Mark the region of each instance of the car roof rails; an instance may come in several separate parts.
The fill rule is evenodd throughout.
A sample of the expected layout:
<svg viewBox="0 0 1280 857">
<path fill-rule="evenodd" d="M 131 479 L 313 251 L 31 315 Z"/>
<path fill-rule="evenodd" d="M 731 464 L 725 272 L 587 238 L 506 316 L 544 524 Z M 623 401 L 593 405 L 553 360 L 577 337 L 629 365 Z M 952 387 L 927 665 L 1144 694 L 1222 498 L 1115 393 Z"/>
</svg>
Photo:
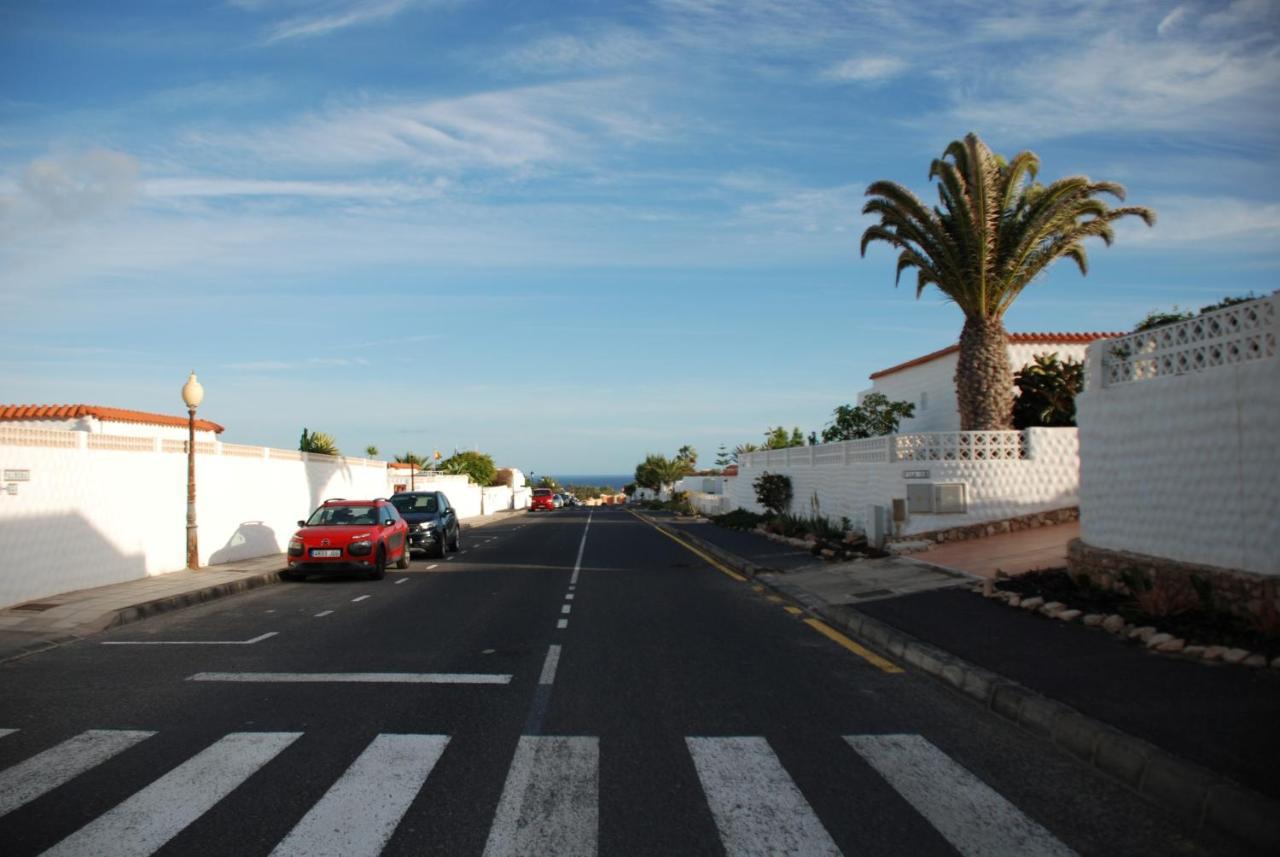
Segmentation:
<svg viewBox="0 0 1280 857">
<path fill-rule="evenodd" d="M 329 498 L 324 501 L 324 503 L 337 502 L 345 502 L 347 498 L 336 497 L 334 498 Z"/>
</svg>

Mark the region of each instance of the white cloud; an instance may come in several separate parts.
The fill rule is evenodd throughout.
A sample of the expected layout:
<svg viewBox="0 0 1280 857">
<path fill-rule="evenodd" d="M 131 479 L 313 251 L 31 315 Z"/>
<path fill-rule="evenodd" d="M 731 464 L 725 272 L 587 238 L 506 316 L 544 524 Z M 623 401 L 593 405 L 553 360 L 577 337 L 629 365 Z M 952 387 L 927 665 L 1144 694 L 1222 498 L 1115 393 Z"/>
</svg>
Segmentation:
<svg viewBox="0 0 1280 857">
<path fill-rule="evenodd" d="M 664 129 L 646 115 L 641 94 L 623 80 L 596 80 L 502 90 L 455 98 L 334 107 L 275 127 L 253 132 L 189 132 L 185 141 L 234 162 L 245 151 L 270 162 L 292 167 L 370 165 L 397 163 L 430 170 L 482 169 L 510 171 L 582 157 L 605 137 L 617 140 L 656 139 Z"/>
<path fill-rule="evenodd" d="M 135 195 L 138 166 L 132 156 L 100 148 L 78 153 L 53 155 L 33 160 L 22 170 L 17 180 L 0 183 L 0 238 L 41 228 L 67 226 L 100 216 L 116 213 L 128 207 Z"/>
<path fill-rule="evenodd" d="M 353 26 L 384 20 L 394 16 L 413 4 L 413 0 L 356 0 L 352 2 L 323 5 L 321 11 L 313 11 L 285 19 L 272 26 L 264 39 L 268 44 L 285 40 L 320 36 Z"/>
<path fill-rule="evenodd" d="M 557 72 L 613 70 L 650 62 L 660 57 L 662 52 L 656 43 L 636 31 L 620 27 L 615 27 L 578 34 L 559 34 L 542 37 L 508 53 L 500 60 L 500 64 L 534 72 Z"/>
<path fill-rule="evenodd" d="M 822 76 L 827 79 L 841 81 L 866 82 L 880 82 L 899 75 L 909 67 L 904 60 L 894 57 L 876 56 L 874 57 L 859 57 L 846 60 L 828 69 Z"/>
<path fill-rule="evenodd" d="M 1153 228 L 1148 229 L 1139 222 L 1122 221 L 1118 226 L 1116 247 L 1134 244 L 1175 248 L 1196 245 L 1199 252 L 1206 249 L 1205 245 L 1226 246 L 1255 246 L 1261 244 L 1275 246 L 1280 239 L 1280 203 L 1251 200 L 1235 197 L 1215 197 L 1170 195 L 1157 197 L 1143 202 L 1156 211 L 1159 219 Z"/>
<path fill-rule="evenodd" d="M 142 192 L 146 197 L 155 199 L 241 197 L 300 197 L 322 199 L 405 200 L 439 198 L 449 183 L 443 179 L 423 184 L 378 182 L 303 181 L 246 179 L 215 177 L 175 177 L 149 179 L 142 184 Z"/>
<path fill-rule="evenodd" d="M 1177 6 L 1164 17 L 1157 26 L 1156 30 L 1159 35 L 1164 36 L 1176 29 L 1180 23 L 1184 20 L 1187 15 L 1187 10 L 1185 6 Z"/>
</svg>

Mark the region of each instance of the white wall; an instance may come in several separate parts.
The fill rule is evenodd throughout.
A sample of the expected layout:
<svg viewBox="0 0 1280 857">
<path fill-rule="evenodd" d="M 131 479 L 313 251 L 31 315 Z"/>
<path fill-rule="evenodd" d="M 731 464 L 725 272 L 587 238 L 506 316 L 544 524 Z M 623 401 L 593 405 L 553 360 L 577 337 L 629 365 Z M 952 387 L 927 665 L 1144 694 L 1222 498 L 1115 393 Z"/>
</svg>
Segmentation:
<svg viewBox="0 0 1280 857">
<path fill-rule="evenodd" d="M 16 495 L 0 494 L 0 606 L 185 568 L 187 458 L 181 441 L 86 433 L 0 427 L 0 466 L 30 471 L 30 481 L 18 482 Z M 385 463 L 225 444 L 197 443 L 197 512 L 200 564 L 218 563 L 282 552 L 300 520 L 327 497 L 371 498 L 385 494 Z"/>
<path fill-rule="evenodd" d="M 903 535 L 962 526 L 1074 506 L 1078 503 L 1077 487 L 1079 463 L 1076 428 L 1036 429 L 1017 432 L 960 432 L 900 435 L 739 455 L 739 476 L 727 480 L 727 493 L 735 507 L 760 513 L 764 511 L 755 500 L 753 481 L 764 471 L 789 475 L 793 490 L 792 514 L 810 515 L 815 512 L 837 523 L 846 516 L 855 529 L 865 529 L 868 505 L 891 507 L 893 498 L 905 498 L 908 482 L 964 482 L 967 487 L 967 512 L 956 514 L 911 514 L 899 534 Z M 927 471 L 927 478 L 908 480 L 904 474 Z"/>
<path fill-rule="evenodd" d="M 923 364 L 898 371 L 874 380 L 872 388 L 859 393 L 859 402 L 870 392 L 880 392 L 893 401 L 905 401 L 915 405 L 915 417 L 901 421 L 899 428 L 902 433 L 956 431 L 961 426 L 954 377 L 958 360 L 958 352 L 953 352 Z M 1010 364 L 1015 372 L 1032 362 L 1036 355 L 1056 352 L 1061 360 L 1071 359 L 1083 360 L 1086 353 L 1086 345 L 1067 343 L 1011 343 L 1008 347 Z"/>
<path fill-rule="evenodd" d="M 1081 540 L 1098 548 L 1129 551 L 1186 562 L 1267 574 L 1280 574 L 1280 358 L 1276 352 L 1280 296 L 1273 296 L 1143 334 L 1098 342 L 1089 348 L 1086 389 L 1077 399 L 1081 449 Z M 1112 356 L 1114 351 L 1131 355 L 1127 360 Z"/>
</svg>

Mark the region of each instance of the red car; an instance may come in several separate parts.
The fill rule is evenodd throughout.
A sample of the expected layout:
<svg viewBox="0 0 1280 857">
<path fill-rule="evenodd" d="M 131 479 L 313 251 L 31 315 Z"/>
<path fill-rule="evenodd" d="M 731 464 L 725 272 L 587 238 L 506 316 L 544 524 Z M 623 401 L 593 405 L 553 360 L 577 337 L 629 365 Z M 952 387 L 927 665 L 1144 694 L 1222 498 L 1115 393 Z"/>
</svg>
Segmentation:
<svg viewBox="0 0 1280 857">
<path fill-rule="evenodd" d="M 309 573 L 344 571 L 364 572 L 372 579 L 383 579 L 388 562 L 394 561 L 399 569 L 409 568 L 408 526 L 396 509 L 388 500 L 381 498 L 373 500 L 355 500 L 335 499 L 326 501 L 314 511 L 308 520 L 298 522 L 300 529 L 291 537 L 288 548 L 288 567 L 280 576 L 287 579 L 298 579 Z"/>
<path fill-rule="evenodd" d="M 540 509 L 549 510 L 555 510 L 554 499 L 554 493 L 551 489 L 543 488 L 534 489 L 532 497 L 530 501 L 529 510 L 532 511 Z"/>
</svg>

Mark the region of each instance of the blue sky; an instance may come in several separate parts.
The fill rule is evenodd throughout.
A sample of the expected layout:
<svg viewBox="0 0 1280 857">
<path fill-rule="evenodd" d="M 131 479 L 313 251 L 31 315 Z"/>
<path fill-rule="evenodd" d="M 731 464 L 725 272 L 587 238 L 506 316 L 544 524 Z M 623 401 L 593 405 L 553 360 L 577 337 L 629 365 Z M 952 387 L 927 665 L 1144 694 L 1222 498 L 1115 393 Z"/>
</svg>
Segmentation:
<svg viewBox="0 0 1280 857">
<path fill-rule="evenodd" d="M 893 253 L 881 244 L 859 259 L 863 192 L 871 180 L 894 179 L 933 199 L 926 168 L 951 140 L 975 130 L 998 152 L 1037 151 L 1045 179 L 1079 173 L 1126 184 L 1130 201 L 1157 209 L 1158 226 L 1124 225 L 1113 248 L 1091 247 L 1092 272 L 1083 280 L 1068 262 L 1028 289 L 1006 318 L 1010 331 L 1125 330 L 1152 308 L 1197 307 L 1229 295 L 1275 290 L 1280 259 L 1280 5 L 1268 0 L 1225 2 L 818 2 L 814 0 L 658 0 L 632 3 L 459 0 L 246 0 L 136 3 L 6 2 L 0 12 L 0 394 L 7 403 L 83 402 L 181 414 L 180 388 L 193 367 L 207 388 L 201 415 L 227 425 L 226 441 L 293 447 L 303 426 L 330 432 L 349 454 L 481 448 L 503 464 L 543 472 L 628 472 L 649 450 L 669 454 L 691 442 L 709 462 L 718 446 L 758 440 L 770 424 L 820 430 L 836 405 L 854 401 L 871 372 L 955 342 L 962 316 L 935 294 L 893 287 Z"/>
</svg>

